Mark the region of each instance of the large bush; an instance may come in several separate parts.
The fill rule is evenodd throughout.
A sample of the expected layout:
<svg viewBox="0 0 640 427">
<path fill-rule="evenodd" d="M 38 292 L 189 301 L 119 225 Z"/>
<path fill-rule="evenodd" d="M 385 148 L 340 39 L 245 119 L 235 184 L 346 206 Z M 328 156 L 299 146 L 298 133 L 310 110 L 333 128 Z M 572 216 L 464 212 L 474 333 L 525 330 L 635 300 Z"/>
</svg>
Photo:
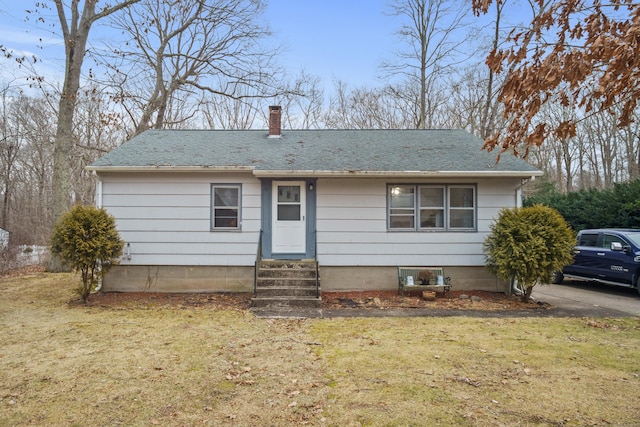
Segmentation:
<svg viewBox="0 0 640 427">
<path fill-rule="evenodd" d="M 119 258 L 122 254 L 124 243 L 120 238 L 116 228 L 114 218 L 104 210 L 89 206 L 78 205 L 62 216 L 55 226 L 52 238 L 52 253 L 57 256 L 66 264 L 74 270 L 81 272 L 82 284 L 77 291 L 85 302 L 97 283 L 112 266 L 117 263 Z"/>
<path fill-rule="evenodd" d="M 524 206 L 532 206 L 538 204 L 542 204 L 556 209 L 576 231 L 592 228 L 640 228 L 640 179 L 628 183 L 616 184 L 612 189 L 604 190 L 589 189 L 563 194 L 548 186 L 543 187 L 541 191 L 524 199 Z"/>
<path fill-rule="evenodd" d="M 497 220 L 491 226 L 491 232 L 484 243 L 483 249 L 486 256 L 486 267 L 501 279 L 510 283 L 517 283 L 520 290 L 523 301 L 528 301 L 535 284 L 540 282 L 549 283 L 553 274 L 572 262 L 572 249 L 575 244 L 576 235 L 561 215 L 554 209 L 540 205 L 530 207 L 507 209 L 501 211 Z"/>
</svg>

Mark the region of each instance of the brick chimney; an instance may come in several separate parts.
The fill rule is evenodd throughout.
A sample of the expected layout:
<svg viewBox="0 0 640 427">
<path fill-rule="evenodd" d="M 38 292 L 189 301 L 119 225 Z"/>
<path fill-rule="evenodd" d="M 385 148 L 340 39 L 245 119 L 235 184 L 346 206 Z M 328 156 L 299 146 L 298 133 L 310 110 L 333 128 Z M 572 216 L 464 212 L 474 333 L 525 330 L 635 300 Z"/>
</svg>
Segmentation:
<svg viewBox="0 0 640 427">
<path fill-rule="evenodd" d="M 281 106 L 269 106 L 269 137 L 276 138 L 281 136 Z"/>
</svg>

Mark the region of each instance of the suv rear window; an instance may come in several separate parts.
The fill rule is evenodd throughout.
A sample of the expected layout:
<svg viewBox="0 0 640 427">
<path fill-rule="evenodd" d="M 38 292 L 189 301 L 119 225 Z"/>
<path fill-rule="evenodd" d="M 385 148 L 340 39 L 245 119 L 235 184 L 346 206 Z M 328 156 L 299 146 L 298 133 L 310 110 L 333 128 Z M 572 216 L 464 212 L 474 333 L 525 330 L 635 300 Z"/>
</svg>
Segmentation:
<svg viewBox="0 0 640 427">
<path fill-rule="evenodd" d="M 598 234 L 596 233 L 584 233 L 580 235 L 580 236 L 578 244 L 580 246 L 586 246 L 595 247 L 597 246 L 597 242 Z"/>
</svg>

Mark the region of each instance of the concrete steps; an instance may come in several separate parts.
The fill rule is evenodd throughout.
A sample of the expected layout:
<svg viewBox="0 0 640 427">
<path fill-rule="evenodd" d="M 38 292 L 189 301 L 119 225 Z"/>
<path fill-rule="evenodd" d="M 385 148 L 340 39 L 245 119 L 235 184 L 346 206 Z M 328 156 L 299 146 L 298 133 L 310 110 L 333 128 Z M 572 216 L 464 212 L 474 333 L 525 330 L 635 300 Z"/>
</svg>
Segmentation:
<svg viewBox="0 0 640 427">
<path fill-rule="evenodd" d="M 262 260 L 258 267 L 255 293 L 252 299 L 252 309 L 287 310 L 294 308 L 321 308 L 321 296 L 315 283 L 319 283 L 317 264 L 316 260 Z"/>
</svg>

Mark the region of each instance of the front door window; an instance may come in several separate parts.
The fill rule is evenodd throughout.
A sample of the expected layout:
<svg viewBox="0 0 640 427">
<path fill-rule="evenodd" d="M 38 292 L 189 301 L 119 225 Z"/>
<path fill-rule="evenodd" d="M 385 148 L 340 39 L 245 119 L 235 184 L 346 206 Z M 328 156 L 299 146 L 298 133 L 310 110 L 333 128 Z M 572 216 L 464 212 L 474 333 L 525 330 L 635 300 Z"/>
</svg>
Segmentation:
<svg viewBox="0 0 640 427">
<path fill-rule="evenodd" d="M 306 253 L 306 224 L 305 220 L 306 202 L 305 194 L 306 186 L 305 182 L 291 181 L 282 181 L 278 182 L 274 182 L 272 191 L 273 197 L 273 207 L 272 252 L 283 254 L 302 254 Z"/>
<path fill-rule="evenodd" d="M 300 193 L 301 189 L 300 186 L 278 186 L 278 203 L 277 212 L 279 221 L 300 221 L 301 217 L 301 200 Z"/>
</svg>

